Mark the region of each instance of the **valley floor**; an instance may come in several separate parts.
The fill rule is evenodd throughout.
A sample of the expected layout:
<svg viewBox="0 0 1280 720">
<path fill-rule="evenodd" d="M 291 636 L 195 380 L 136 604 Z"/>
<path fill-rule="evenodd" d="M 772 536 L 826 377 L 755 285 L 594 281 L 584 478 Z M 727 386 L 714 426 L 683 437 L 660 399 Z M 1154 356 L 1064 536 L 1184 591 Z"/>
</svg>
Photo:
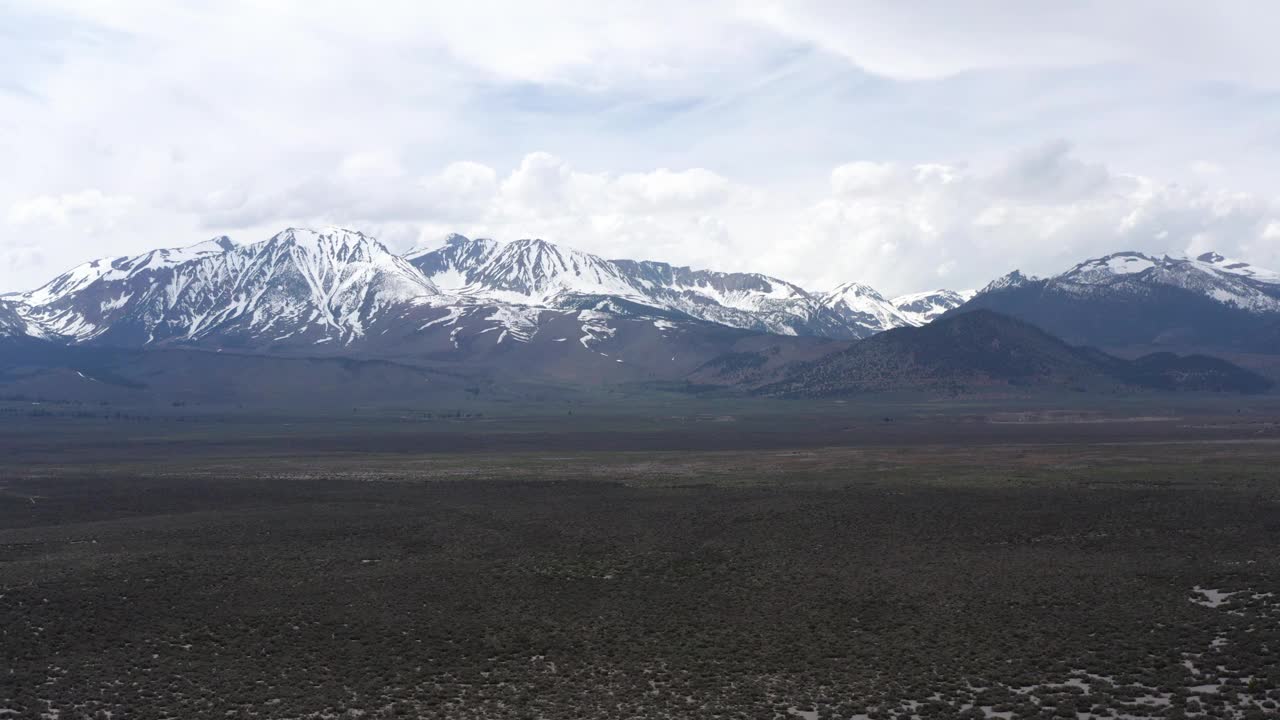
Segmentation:
<svg viewBox="0 0 1280 720">
<path fill-rule="evenodd" d="M 0 418 L 0 704 L 0 717 L 115 718 L 622 718 L 1271 717 L 1280 711 L 1280 427 L 1273 416 L 1216 406 L 1189 413 L 1163 408 L 1103 413 L 1075 410 L 839 411 L 791 406 L 683 414 L 685 426 L 636 418 L 452 419 L 449 424 L 345 420 L 112 419 L 14 414 Z"/>
</svg>

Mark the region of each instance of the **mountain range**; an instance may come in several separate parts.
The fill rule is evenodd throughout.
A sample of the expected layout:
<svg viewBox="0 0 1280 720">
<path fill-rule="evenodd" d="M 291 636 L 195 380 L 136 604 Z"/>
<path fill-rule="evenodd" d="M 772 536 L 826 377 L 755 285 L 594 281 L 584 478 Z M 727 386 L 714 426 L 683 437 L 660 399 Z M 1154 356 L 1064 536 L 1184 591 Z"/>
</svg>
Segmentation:
<svg viewBox="0 0 1280 720">
<path fill-rule="evenodd" d="M 1280 353 L 1280 274 L 1208 252 L 1193 258 L 1156 257 L 1134 252 L 1122 252 L 1084 261 L 1057 275 L 1045 278 L 1031 277 L 1015 271 L 992 282 L 962 307 L 964 311 L 983 308 L 1019 317 L 1073 343 L 1113 348 L 1173 347 L 1225 352 Z"/>
<path fill-rule="evenodd" d="M 733 328 L 783 335 L 803 335 L 855 339 L 894 327 L 923 324 L 949 309 L 959 306 L 970 295 L 944 290 L 889 299 L 864 284 L 848 283 L 828 292 L 812 292 L 784 280 L 756 273 L 730 273 L 694 269 L 654 261 L 612 260 L 539 240 L 519 240 L 507 244 L 452 235 L 439 247 L 411 252 L 404 257 L 441 290 L 477 301 L 497 302 L 516 306 L 574 309 L 605 299 L 658 309 Z"/>
<path fill-rule="evenodd" d="M 626 380 L 678 377 L 739 342 L 758 343 L 754 336 L 855 340 L 894 327 L 921 324 L 962 302 L 965 296 L 948 290 L 905 296 L 899 305 L 867 286 L 851 283 L 821 294 L 767 275 L 696 270 L 654 261 L 610 260 L 536 239 L 504 243 L 452 235 L 442 245 L 397 256 L 371 236 L 339 228 L 316 230 L 289 228 L 259 243 L 240 245 L 223 236 L 196 245 L 83 263 L 32 291 L 9 294 L 0 299 L 0 335 L 36 337 L 57 343 L 119 348 L 191 348 L 286 355 L 368 357 L 481 363 L 575 379 Z M 797 341 L 802 353 L 812 342 Z"/>
<path fill-rule="evenodd" d="M 58 347 L 130 351 L 208 351 L 249 356 L 332 358 L 385 362 L 467 377 L 455 385 L 535 377 L 578 384 L 673 381 L 723 383 L 784 382 L 790 374 L 816 371 L 827 358 L 845 358 L 842 372 L 862 388 L 876 385 L 847 365 L 856 356 L 870 367 L 893 354 L 866 354 L 906 330 L 934 327 L 937 320 L 986 308 L 1034 324 L 1074 345 L 1280 352 L 1280 275 L 1210 253 L 1190 260 L 1121 253 L 1087 261 L 1048 279 L 1013 271 L 976 293 L 939 290 L 890 298 L 856 281 L 818 292 L 768 275 L 701 270 L 650 260 L 609 259 L 537 239 L 503 242 L 452 235 L 438 245 L 398 255 L 370 236 L 343 228 L 289 229 L 261 242 L 241 245 L 223 236 L 190 246 L 84 263 L 31 291 L 0 294 L 0 338 Z M 895 377 L 928 384 L 927 378 L 896 372 Z M 1126 373 L 1109 360 L 1108 378 Z M 923 367 L 915 355 L 908 366 Z M 1001 330 L 1017 336 L 1015 325 Z"/>
<path fill-rule="evenodd" d="M 1073 346 L 1024 321 L 982 309 L 947 316 L 925 327 L 893 329 L 810 362 L 796 363 L 782 379 L 756 388 L 763 394 L 816 397 L 839 397 L 871 392 L 918 391 L 963 394 L 1025 388 L 1055 388 L 1068 391 L 1116 391 L 1128 388 L 1207 391 L 1262 392 L 1273 385 L 1269 380 L 1223 360 L 1201 355 L 1178 356 L 1172 353 L 1154 353 L 1130 361 L 1090 348 Z"/>
</svg>

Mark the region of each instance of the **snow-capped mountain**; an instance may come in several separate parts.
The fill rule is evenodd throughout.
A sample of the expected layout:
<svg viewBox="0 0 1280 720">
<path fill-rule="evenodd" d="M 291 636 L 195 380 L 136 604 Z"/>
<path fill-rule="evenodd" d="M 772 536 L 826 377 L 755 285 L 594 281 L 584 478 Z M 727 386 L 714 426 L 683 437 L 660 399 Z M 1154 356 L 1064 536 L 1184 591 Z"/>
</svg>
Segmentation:
<svg viewBox="0 0 1280 720">
<path fill-rule="evenodd" d="M 451 234 L 440 247 L 412 251 L 403 257 L 416 267 L 437 287 L 447 292 L 465 292 L 467 288 L 477 282 L 475 271 L 486 264 L 492 255 L 501 245 L 495 241 L 484 239 L 473 240 L 458 234 Z"/>
<path fill-rule="evenodd" d="M 26 321 L 20 312 L 20 306 L 14 302 L 0 300 L 0 338 L 45 337 L 46 333 L 41 329 Z"/>
<path fill-rule="evenodd" d="M 182 347 L 289 355 L 354 357 L 452 363 L 467 370 L 551 376 L 577 381 L 626 381 L 681 378 L 706 361 L 760 336 L 669 308 L 675 303 L 658 303 L 614 263 L 535 240 L 502 244 L 454 237 L 440 250 L 399 257 L 367 235 L 334 227 L 316 231 L 292 228 L 259 243 L 240 245 L 222 237 L 192 246 L 83 263 L 36 289 L 0 298 L 0 339 L 40 337 L 57 344 L 121 348 Z"/>
<path fill-rule="evenodd" d="M 819 335 L 837 337 L 846 336 L 851 329 L 842 326 L 838 319 L 825 314 L 816 297 L 792 283 L 758 273 L 730 273 L 707 270 L 698 270 L 656 261 L 615 260 L 614 264 L 622 269 L 653 303 L 705 320 L 739 328 L 784 335 Z"/>
<path fill-rule="evenodd" d="M 823 304 L 837 312 L 848 323 L 869 329 L 872 334 L 899 327 L 922 326 L 929 323 L 946 312 L 961 305 L 974 295 L 974 291 L 954 291 L 942 289 L 903 295 L 888 299 L 869 286 L 859 283 L 845 283 L 821 297 Z"/>
<path fill-rule="evenodd" d="M 1026 275 L 1016 269 L 992 281 L 974 294 L 974 296 L 981 295 L 1001 290 L 1016 288 L 1031 283 L 1039 282 L 1041 278 Z"/>
<path fill-rule="evenodd" d="M 1194 258 L 1156 258 L 1134 252 L 1122 252 L 1083 262 L 1050 280 L 1055 287 L 1084 294 L 1104 291 L 1143 294 L 1149 287 L 1162 286 L 1178 288 L 1202 295 L 1220 303 L 1253 313 L 1270 313 L 1280 311 L 1280 276 L 1271 271 L 1253 267 L 1246 263 L 1228 260 L 1215 253 L 1206 253 Z"/>
<path fill-rule="evenodd" d="M 653 261 L 611 260 L 537 239 L 504 243 L 453 235 L 437 247 L 398 256 L 368 235 L 339 228 L 316 230 L 290 228 L 260 242 L 240 245 L 223 236 L 200 244 L 84 263 L 31 291 L 0 295 L 0 341 L 34 337 L 51 344 L 123 349 L 163 347 L 250 351 L 256 355 L 334 356 L 449 366 L 448 372 L 511 373 L 516 377 L 540 376 L 573 382 L 648 382 L 690 378 L 710 365 L 738 373 L 743 357 L 752 356 L 752 372 L 774 373 L 790 361 L 809 361 L 851 341 L 896 328 L 925 325 L 940 316 L 982 306 L 1018 316 L 1076 343 L 1108 346 L 1166 344 L 1280 352 L 1280 275 L 1212 254 L 1184 260 L 1123 253 L 1085 261 L 1054 277 L 1039 280 L 1015 272 L 993 282 L 966 303 L 969 293 L 940 290 L 888 298 L 866 285 L 850 283 L 819 293 L 767 275 L 699 270 Z"/>
<path fill-rule="evenodd" d="M 887 310 L 875 315 L 867 314 L 861 304 L 841 306 L 791 283 L 758 273 L 728 273 L 687 268 L 654 261 L 613 260 L 539 240 L 519 240 L 506 244 L 451 235 L 441 247 L 413 252 L 405 256 L 439 287 L 477 301 L 488 301 L 532 307 L 573 308 L 606 297 L 735 328 L 784 335 L 810 335 L 856 339 L 907 322 L 903 319 L 880 317 L 894 312 L 891 304 L 875 293 Z"/>
<path fill-rule="evenodd" d="M 940 289 L 936 290 L 898 296 L 891 299 L 891 303 L 898 312 L 910 325 L 919 327 L 927 324 L 949 311 L 962 305 L 976 294 L 975 290 L 956 291 Z"/>
<path fill-rule="evenodd" d="M 36 289 L 0 298 L 0 337 L 42 337 L 56 343 L 124 348 L 176 347 L 314 356 L 333 355 L 454 363 L 580 378 L 627 380 L 684 377 L 705 362 L 743 344 L 779 343 L 769 362 L 818 348 L 831 339 L 858 339 L 892 327 L 920 323 L 940 300 L 911 295 L 912 309 L 902 311 L 870 287 L 851 283 L 824 295 L 767 275 L 697 270 L 655 261 L 611 260 L 537 239 L 504 243 L 452 235 L 441 246 L 398 256 L 368 235 L 339 228 L 316 230 L 289 228 L 264 241 L 240 245 L 223 236 L 194 245 L 83 263 Z"/>
<path fill-rule="evenodd" d="M 1074 342 L 1111 346 L 1165 344 L 1274 351 L 1258 343 L 1270 343 L 1280 322 L 1280 274 L 1209 252 L 1194 258 L 1155 257 L 1135 252 L 1122 252 L 1084 261 L 1059 274 L 1046 278 L 1027 277 L 1016 271 L 989 284 L 962 309 L 984 307 L 1020 317 Z"/>
<path fill-rule="evenodd" d="M 848 322 L 869 329 L 869 334 L 911 324 L 892 302 L 871 287 L 855 282 L 849 282 L 841 285 L 823 296 L 821 301 L 824 306 L 837 313 Z"/>
<path fill-rule="evenodd" d="M 185 248 L 157 250 L 136 256 L 94 261 L 78 266 L 36 290 L 18 296 L 26 320 L 49 333 L 80 343 L 96 340 L 107 344 L 139 345 L 168 340 L 197 340 L 210 335 L 252 344 L 282 341 L 291 338 L 347 342 L 364 334 L 366 320 L 388 309 L 440 294 L 438 290 L 410 264 L 364 234 L 338 229 L 319 231 L 288 229 L 265 241 L 240 247 L 224 237 Z"/>
<path fill-rule="evenodd" d="M 526 239 L 504 244 L 491 244 L 488 256 L 473 255 L 483 261 L 467 268 L 469 283 L 463 290 L 472 294 L 513 304 L 553 307 L 564 304 L 565 299 L 577 296 L 606 296 L 643 300 L 643 295 L 616 265 L 595 255 L 555 245 L 540 239 Z"/>
</svg>

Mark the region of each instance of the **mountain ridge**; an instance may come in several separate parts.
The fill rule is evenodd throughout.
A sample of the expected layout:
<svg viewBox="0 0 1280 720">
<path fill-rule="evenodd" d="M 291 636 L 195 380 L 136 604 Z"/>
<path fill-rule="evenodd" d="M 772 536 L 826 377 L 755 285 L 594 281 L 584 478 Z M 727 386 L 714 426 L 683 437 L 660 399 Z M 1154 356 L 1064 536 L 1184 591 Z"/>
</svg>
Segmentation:
<svg viewBox="0 0 1280 720">
<path fill-rule="evenodd" d="M 899 328 L 882 333 L 810 362 L 797 363 L 777 381 L 761 385 L 756 393 L 794 397 L 844 397 L 862 393 L 931 390 L 954 395 L 1050 388 L 1078 392 L 1114 392 L 1122 389 L 1263 392 L 1273 387 L 1271 381 L 1216 357 L 1159 353 L 1128 361 L 1088 347 L 1074 346 L 1024 321 L 983 308 L 950 315 L 926 326 Z"/>
<path fill-rule="evenodd" d="M 628 382 L 677 379 L 713 371 L 702 366 L 720 356 L 752 351 L 753 343 L 778 351 L 765 367 L 772 369 L 842 343 L 870 338 L 897 328 L 926 326 L 937 318 L 1002 301 L 1030 317 L 1022 318 L 1072 342 L 1118 326 L 1153 324 L 1152 310 L 1211 307 L 1213 325 L 1220 333 L 1252 332 L 1253 341 L 1280 340 L 1280 321 L 1268 332 L 1238 323 L 1242 314 L 1266 324 L 1272 317 L 1269 301 L 1280 302 L 1280 275 L 1210 253 L 1182 261 L 1127 252 L 1087 260 L 1048 280 L 1012 272 L 976 293 L 941 290 L 887 297 L 865 284 L 850 282 L 820 293 L 765 274 L 700 270 L 653 260 L 609 259 L 535 238 L 504 243 L 452 234 L 438 245 L 398 255 L 369 235 L 335 226 L 318 229 L 288 228 L 259 243 L 239 244 L 223 236 L 192 245 L 82 263 L 34 290 L 0 297 L 0 336 L 45 338 L 52 342 L 132 348 L 169 347 L 322 357 L 335 356 L 476 364 L 573 380 Z M 1068 303 L 1066 329 L 1033 314 L 1048 295 Z M 1080 302 L 1109 297 L 1101 312 L 1079 312 Z M 745 376 L 748 369 L 730 357 L 720 367 Z M 789 344 L 777 338 L 813 338 L 819 342 Z"/>
<path fill-rule="evenodd" d="M 330 340 L 345 344 L 362 335 L 368 319 L 361 317 L 361 308 L 432 298 L 427 304 L 463 306 L 489 305 L 565 310 L 610 298 L 729 327 L 770 334 L 857 338 L 906 324 L 921 324 L 956 304 L 957 293 L 945 290 L 903 296 L 903 302 L 915 303 L 911 312 L 900 312 L 893 302 L 863 284 L 847 283 L 831 293 L 812 292 L 790 282 L 762 274 L 695 269 L 652 260 L 608 259 L 536 238 L 506 243 L 451 234 L 442 244 L 397 256 L 375 239 L 357 231 L 328 226 L 320 230 L 288 228 L 266 240 L 242 246 L 223 236 L 192 245 L 82 263 L 35 289 L 5 296 L 35 334 L 64 338 L 71 342 L 101 341 L 148 344 L 159 341 L 196 341 L 216 328 L 242 320 L 241 334 L 260 333 L 285 317 L 336 331 Z M 295 284 L 301 298 L 291 303 L 264 285 L 274 277 L 277 284 Z M 304 327 L 278 336 L 318 334 Z"/>
<path fill-rule="evenodd" d="M 759 273 L 706 270 L 651 260 L 609 259 L 535 238 L 504 243 L 452 234 L 440 246 L 414 250 L 404 256 L 433 281 L 467 297 L 530 306 L 561 307 L 579 304 L 582 297 L 613 297 L 736 328 L 785 335 L 813 335 L 842 338 L 863 337 L 910 321 L 880 294 L 871 290 L 867 301 L 855 307 L 781 279 Z"/>
<path fill-rule="evenodd" d="M 436 294 L 439 290 L 408 264 L 368 235 L 336 228 L 317 231 L 289 228 L 259 243 L 239 246 L 223 238 L 175 250 L 157 250 L 132 257 L 81 264 L 37 289 L 18 296 L 17 301 L 28 308 L 23 317 L 46 330 L 48 334 L 79 343 L 100 340 L 108 344 L 144 345 L 167 340 L 197 341 L 215 331 L 227 336 L 263 336 L 278 330 L 277 341 L 299 334 L 348 340 L 365 333 L 360 315 Z"/>
<path fill-rule="evenodd" d="M 1208 252 L 1193 258 L 1158 257 L 1128 250 L 1085 260 L 1058 274 L 1043 278 L 1024 275 L 1016 271 L 994 281 L 953 313 L 984 308 L 1018 317 L 1075 343 L 1108 347 L 1171 346 L 1201 348 L 1211 351 L 1280 353 L 1280 274 Z"/>
</svg>

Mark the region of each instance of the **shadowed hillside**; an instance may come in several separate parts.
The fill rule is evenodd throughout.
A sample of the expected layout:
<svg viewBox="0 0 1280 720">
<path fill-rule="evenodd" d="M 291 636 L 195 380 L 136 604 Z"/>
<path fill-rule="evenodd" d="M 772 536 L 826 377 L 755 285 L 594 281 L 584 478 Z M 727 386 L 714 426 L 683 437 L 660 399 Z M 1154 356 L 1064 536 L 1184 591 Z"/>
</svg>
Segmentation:
<svg viewBox="0 0 1280 720">
<path fill-rule="evenodd" d="M 1026 322 L 984 309 L 952 316 L 920 328 L 904 328 L 885 332 L 815 361 L 793 365 L 780 381 L 763 386 L 759 391 L 768 394 L 818 397 L 880 391 L 919 390 L 962 393 L 1012 387 L 1106 391 L 1131 388 L 1247 392 L 1262 392 L 1272 386 L 1269 380 L 1225 361 L 1203 356 L 1178 356 L 1171 353 L 1160 353 L 1129 361 L 1092 349 L 1072 346 Z"/>
</svg>

